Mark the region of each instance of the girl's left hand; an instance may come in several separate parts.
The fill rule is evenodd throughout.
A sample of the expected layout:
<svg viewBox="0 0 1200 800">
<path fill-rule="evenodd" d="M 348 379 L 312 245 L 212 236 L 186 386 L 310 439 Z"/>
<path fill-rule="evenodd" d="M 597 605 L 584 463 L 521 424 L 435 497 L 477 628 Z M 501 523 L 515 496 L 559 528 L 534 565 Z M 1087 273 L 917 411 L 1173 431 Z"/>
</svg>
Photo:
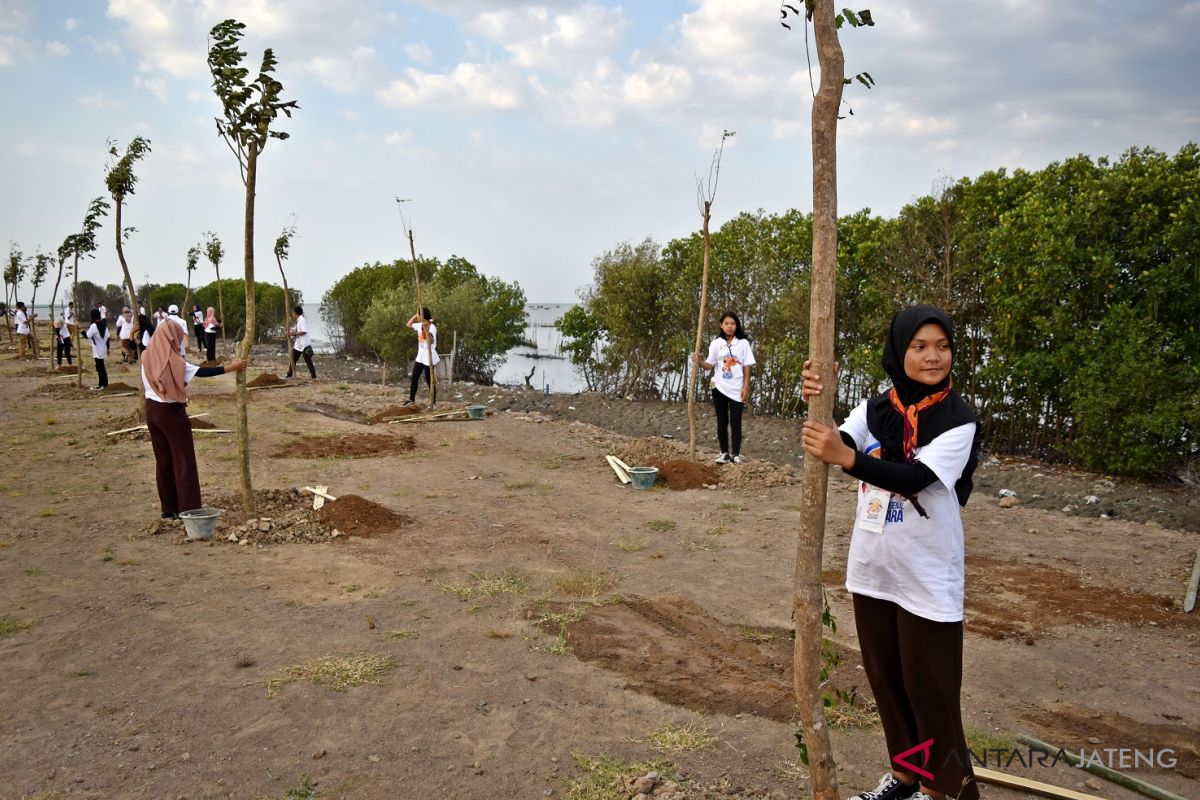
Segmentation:
<svg viewBox="0 0 1200 800">
<path fill-rule="evenodd" d="M 811 420 L 803 422 L 802 433 L 802 441 L 806 454 L 813 456 L 826 463 L 836 465 L 848 469 L 853 468 L 855 457 L 855 451 L 846 445 L 841 438 L 840 432 L 836 429 Z"/>
<path fill-rule="evenodd" d="M 741 402 L 744 404 L 748 403 L 749 395 L 749 387 L 744 386 L 741 392 Z"/>
</svg>

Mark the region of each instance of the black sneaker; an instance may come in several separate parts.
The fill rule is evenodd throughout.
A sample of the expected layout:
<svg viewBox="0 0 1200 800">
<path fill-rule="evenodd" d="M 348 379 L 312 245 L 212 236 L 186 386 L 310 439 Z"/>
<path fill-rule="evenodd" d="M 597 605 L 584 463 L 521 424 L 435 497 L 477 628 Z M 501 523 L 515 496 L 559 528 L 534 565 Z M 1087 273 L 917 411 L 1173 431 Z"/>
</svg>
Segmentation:
<svg viewBox="0 0 1200 800">
<path fill-rule="evenodd" d="M 161 513 L 161 520 L 174 520 L 178 519 L 178 515 L 175 513 Z"/>
<path fill-rule="evenodd" d="M 878 785 L 874 790 L 865 791 L 850 798 L 850 800 L 910 800 L 920 788 L 918 783 L 905 784 L 897 779 L 890 771 L 882 776 Z"/>
</svg>

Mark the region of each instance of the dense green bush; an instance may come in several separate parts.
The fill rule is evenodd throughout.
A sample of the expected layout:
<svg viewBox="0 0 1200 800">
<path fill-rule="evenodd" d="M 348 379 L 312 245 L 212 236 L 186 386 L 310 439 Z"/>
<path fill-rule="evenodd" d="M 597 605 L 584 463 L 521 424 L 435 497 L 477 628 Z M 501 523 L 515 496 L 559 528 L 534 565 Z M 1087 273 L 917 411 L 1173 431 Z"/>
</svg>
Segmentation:
<svg viewBox="0 0 1200 800">
<path fill-rule="evenodd" d="M 1115 161 L 1078 156 L 1035 172 L 998 170 L 948 184 L 885 220 L 865 210 L 840 219 L 836 331 L 840 370 L 838 414 L 879 388 L 883 377 L 879 359 L 889 319 L 899 309 L 917 302 L 937 303 L 953 318 L 958 336 L 954 383 L 979 412 L 989 447 L 998 451 L 1079 460 L 1093 469 L 1159 477 L 1200 462 L 1200 149 L 1189 143 L 1173 157 L 1151 149 L 1132 149 Z M 694 338 L 703 246 L 698 233 L 665 244 L 621 245 L 593 261 L 594 283 L 580 293 L 584 302 L 561 320 L 565 350 L 593 389 L 684 398 L 683 364 Z M 750 402 L 760 411 L 788 415 L 804 413 L 798 401 L 800 367 L 808 351 L 808 304 L 811 216 L 795 211 L 775 214 L 739 214 L 713 234 L 706 341 L 715 333 L 720 311 L 730 307 L 741 315 L 758 359 Z"/>
<path fill-rule="evenodd" d="M 469 261 L 453 255 L 443 263 L 437 259 L 419 259 L 423 300 L 432 309 L 439 336 L 438 353 L 449 353 L 457 333 L 456 378 L 483 383 L 490 383 L 504 353 L 520 342 L 525 326 L 525 296 L 519 285 L 484 276 Z M 407 367 L 416 355 L 416 335 L 405 324 L 416 310 L 411 262 L 399 261 L 389 264 L 364 265 L 341 278 L 323 297 L 322 311 L 324 319 L 343 350 L 358 354 L 374 354 L 395 366 Z"/>
</svg>

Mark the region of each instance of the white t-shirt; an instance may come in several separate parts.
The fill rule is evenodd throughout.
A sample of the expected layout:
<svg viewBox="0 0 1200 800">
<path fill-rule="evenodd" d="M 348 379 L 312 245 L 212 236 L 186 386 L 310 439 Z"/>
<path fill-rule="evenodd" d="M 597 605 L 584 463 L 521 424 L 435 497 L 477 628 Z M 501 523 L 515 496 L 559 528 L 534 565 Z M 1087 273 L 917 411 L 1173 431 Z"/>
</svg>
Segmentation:
<svg viewBox="0 0 1200 800">
<path fill-rule="evenodd" d="M 293 343 L 293 349 L 297 351 L 302 351 L 311 344 L 311 337 L 308 331 L 306 319 L 304 315 L 299 315 L 296 319 L 294 327 L 296 334 Z"/>
<path fill-rule="evenodd" d="M 190 332 L 186 323 L 179 315 L 169 315 L 166 319 L 179 326 L 183 334 L 179 349 L 180 355 L 186 355 L 188 349 Z"/>
<path fill-rule="evenodd" d="M 128 320 L 122 315 L 116 319 L 116 325 L 119 339 L 124 340 L 130 340 L 134 323 L 132 319 Z"/>
<path fill-rule="evenodd" d="M 743 367 L 752 366 L 756 363 L 749 340 L 735 338 L 731 344 L 723 337 L 717 337 L 710 344 L 707 362 L 714 365 L 714 385 L 723 395 L 737 402 L 742 402 L 742 391 L 744 383 L 744 372 Z"/>
<path fill-rule="evenodd" d="M 92 323 L 85 333 L 85 337 L 91 342 L 94 358 L 103 360 L 107 357 L 109 333 L 106 326 L 106 328 L 102 337 L 96 323 Z"/>
<path fill-rule="evenodd" d="M 18 335 L 26 335 L 30 333 L 29 320 L 26 312 L 18 309 L 15 314 L 16 331 Z"/>
<path fill-rule="evenodd" d="M 193 319 L 193 324 L 196 326 L 202 326 L 204 318 L 204 314 L 201 310 L 197 310 L 192 313 Z"/>
<path fill-rule="evenodd" d="M 963 619 L 965 552 L 961 514 L 954 488 L 969 460 L 976 423 L 968 423 L 946 431 L 913 452 L 916 459 L 937 475 L 937 480 L 916 495 L 929 517 L 921 517 L 909 501 L 894 495 L 890 499 L 883 533 L 873 533 L 858 526 L 867 492 L 866 484 L 859 482 L 858 504 L 847 563 L 846 586 L 848 591 L 891 602 L 920 617 L 937 622 L 957 622 Z M 868 431 L 865 401 L 853 410 L 839 429 L 852 437 L 860 451 L 867 452 L 878 447 L 878 440 Z"/>
<path fill-rule="evenodd" d="M 69 344 L 71 341 L 71 334 L 67 324 L 63 323 L 57 330 L 58 337 Z"/>
<path fill-rule="evenodd" d="M 430 366 L 430 350 L 432 349 L 433 360 L 431 364 L 435 365 L 440 362 L 440 358 L 437 352 L 437 338 L 436 325 L 431 322 L 429 324 L 429 334 L 431 338 L 431 342 L 427 343 L 422 328 L 422 323 L 416 322 L 411 326 L 418 336 L 418 346 L 416 362 Z"/>
<path fill-rule="evenodd" d="M 144 394 L 147 399 L 162 403 L 179 402 L 177 401 L 166 401 L 160 398 L 146 379 L 144 363 L 141 369 L 141 377 L 144 387 Z M 185 361 L 184 385 L 189 384 L 192 379 L 201 367 Z"/>
<path fill-rule="evenodd" d="M 107 320 L 107 310 L 105 306 L 101 305 L 97 307 L 101 315 L 101 319 Z"/>
<path fill-rule="evenodd" d="M 76 322 L 74 313 L 69 307 L 64 313 L 64 323 L 70 325 L 74 325 Z"/>
</svg>

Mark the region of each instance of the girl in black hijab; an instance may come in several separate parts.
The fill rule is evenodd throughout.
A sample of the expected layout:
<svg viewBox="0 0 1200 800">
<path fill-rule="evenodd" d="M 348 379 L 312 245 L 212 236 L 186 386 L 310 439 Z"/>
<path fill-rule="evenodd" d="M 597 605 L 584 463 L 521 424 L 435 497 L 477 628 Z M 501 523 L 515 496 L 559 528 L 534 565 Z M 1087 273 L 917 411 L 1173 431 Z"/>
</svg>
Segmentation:
<svg viewBox="0 0 1200 800">
<path fill-rule="evenodd" d="M 864 664 L 885 731 L 890 767 L 875 789 L 858 794 L 855 800 L 939 800 L 946 796 L 974 800 L 979 797 L 962 728 L 960 702 L 963 630 L 964 546 L 960 507 L 967 503 L 979 452 L 979 427 L 970 408 L 953 389 L 951 375 L 954 353 L 953 327 L 945 313 L 931 305 L 917 305 L 894 316 L 884 346 L 882 365 L 893 387 L 855 407 L 838 431 L 811 420 L 804 422 L 803 443 L 807 455 L 838 466 L 860 481 L 856 517 L 848 558 L 846 587 L 853 597 L 856 626 Z M 822 392 L 821 379 L 805 364 L 802 394 L 805 399 Z"/>
</svg>

